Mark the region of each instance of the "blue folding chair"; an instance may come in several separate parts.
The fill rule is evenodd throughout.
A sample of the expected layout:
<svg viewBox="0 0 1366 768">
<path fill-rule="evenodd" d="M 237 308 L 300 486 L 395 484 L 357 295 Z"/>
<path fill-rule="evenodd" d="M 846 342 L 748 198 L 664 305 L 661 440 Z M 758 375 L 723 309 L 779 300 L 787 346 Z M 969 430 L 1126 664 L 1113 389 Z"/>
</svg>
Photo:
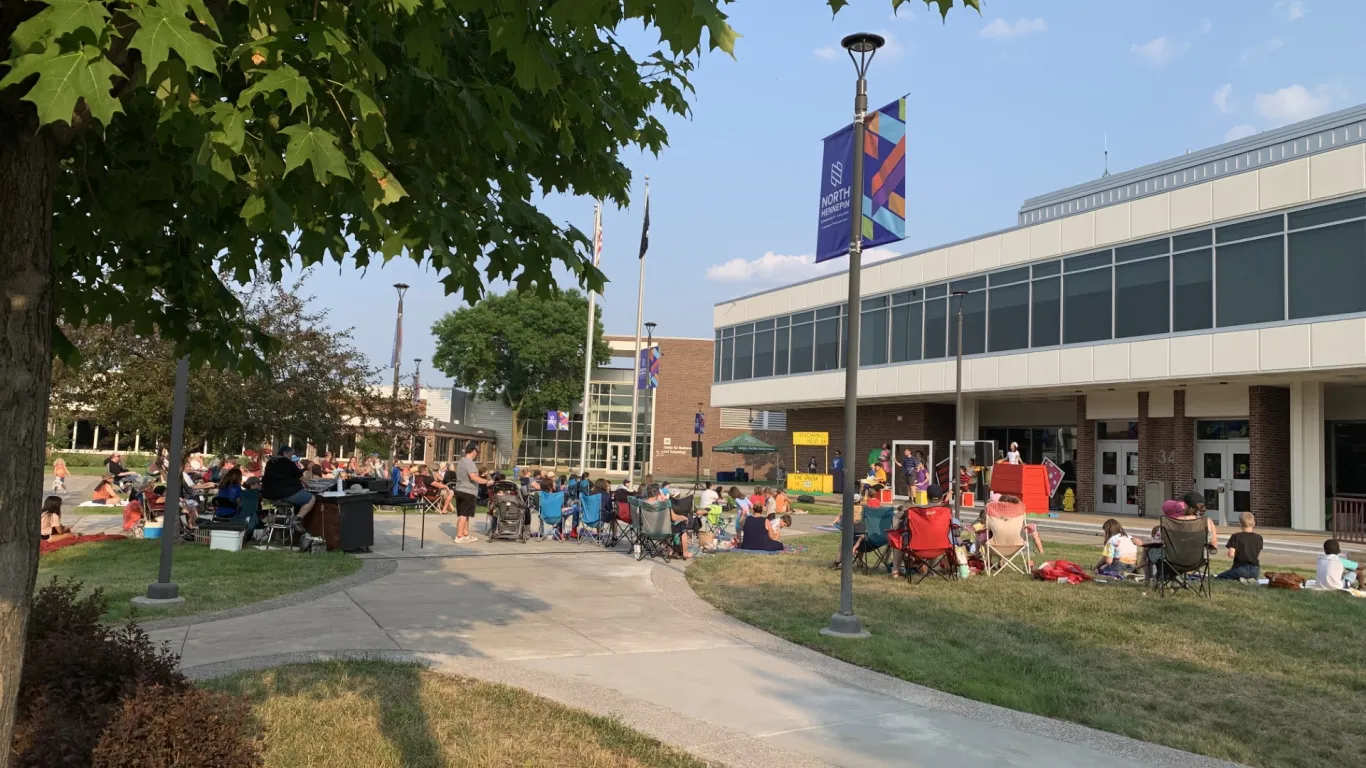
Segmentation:
<svg viewBox="0 0 1366 768">
<path fill-rule="evenodd" d="M 579 502 L 582 511 L 579 523 L 579 531 L 578 542 L 589 538 L 595 543 L 602 543 L 603 539 L 602 530 L 602 517 L 604 493 L 582 495 Z"/>
<path fill-rule="evenodd" d="M 546 529 L 548 525 L 551 530 L 551 538 L 558 540 L 564 540 L 563 532 L 561 527 L 564 519 L 564 492 L 560 491 L 552 493 L 541 491 L 539 495 L 539 510 L 540 526 L 538 536 L 542 539 L 546 538 Z"/>
</svg>

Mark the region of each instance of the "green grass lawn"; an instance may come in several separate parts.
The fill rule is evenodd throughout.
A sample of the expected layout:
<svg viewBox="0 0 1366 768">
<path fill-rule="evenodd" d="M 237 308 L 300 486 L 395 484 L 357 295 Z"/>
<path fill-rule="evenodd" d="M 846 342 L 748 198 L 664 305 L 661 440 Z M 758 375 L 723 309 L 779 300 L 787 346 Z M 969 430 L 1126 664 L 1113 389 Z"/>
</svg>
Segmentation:
<svg viewBox="0 0 1366 768">
<path fill-rule="evenodd" d="M 211 689 L 250 696 L 255 714 L 265 726 L 264 755 L 267 768 L 298 768 L 343 765 L 371 768 L 414 768 L 506 766 L 603 766 L 675 768 L 706 768 L 703 762 L 630 729 L 615 720 L 570 709 L 514 688 L 435 673 L 417 665 L 372 661 L 349 661 L 287 666 L 243 673 L 205 684 Z"/>
<path fill-rule="evenodd" d="M 186 603 L 178 607 L 151 610 L 139 609 L 137 618 L 149 619 L 214 611 L 256 602 L 307 588 L 353 573 L 361 567 L 361 560 L 339 553 L 307 555 L 292 551 L 259 551 L 247 548 L 240 552 L 209 551 L 207 545 L 177 544 L 174 552 L 172 580 L 177 583 Z M 48 583 L 54 575 L 63 581 L 71 577 L 83 583 L 87 591 L 99 587 L 110 601 L 104 619 L 115 623 L 127 619 L 134 608 L 128 600 L 145 592 L 148 584 L 157 580 L 161 541 L 128 539 L 77 545 L 39 557 L 38 586 Z"/>
<path fill-rule="evenodd" d="M 1187 594 L 1161 598 L 1145 586 L 1129 583 L 1059 585 L 1012 574 L 912 585 L 881 575 L 855 576 L 855 612 L 874 636 L 864 641 L 832 640 L 817 634 L 838 606 L 839 573 L 827 567 L 837 554 L 838 535 L 802 536 L 807 552 L 768 558 L 719 556 L 700 559 L 686 573 L 698 595 L 736 618 L 837 658 L 909 681 L 997 705 L 1074 722 L 1186 750 L 1258 766 L 1317 766 L 1361 764 L 1366 747 L 1366 602 L 1343 594 L 1283 591 L 1216 581 L 1212 600 Z M 1046 543 L 1048 559 L 1063 558 L 1090 568 L 1100 547 Z"/>
</svg>

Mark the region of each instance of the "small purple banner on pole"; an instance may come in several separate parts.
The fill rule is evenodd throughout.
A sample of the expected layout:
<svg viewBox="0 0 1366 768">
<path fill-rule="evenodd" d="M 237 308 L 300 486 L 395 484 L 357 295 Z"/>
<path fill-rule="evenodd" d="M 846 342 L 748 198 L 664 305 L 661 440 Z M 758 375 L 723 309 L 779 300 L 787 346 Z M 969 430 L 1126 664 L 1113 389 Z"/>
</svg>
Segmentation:
<svg viewBox="0 0 1366 768">
<path fill-rule="evenodd" d="M 641 350 L 637 371 L 637 388 L 642 390 L 657 388 L 660 370 L 660 351 L 658 345 Z"/>
<path fill-rule="evenodd" d="M 703 435 L 705 428 L 705 417 L 700 411 L 695 414 L 694 429 L 694 433 L 698 435 Z"/>
</svg>

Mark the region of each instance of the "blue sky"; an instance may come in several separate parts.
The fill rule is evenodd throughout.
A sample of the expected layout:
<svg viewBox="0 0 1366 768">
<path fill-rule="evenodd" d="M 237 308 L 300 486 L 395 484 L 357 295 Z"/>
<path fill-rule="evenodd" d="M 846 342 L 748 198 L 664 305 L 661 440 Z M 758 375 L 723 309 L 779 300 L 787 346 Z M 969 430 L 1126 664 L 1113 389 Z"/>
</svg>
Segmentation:
<svg viewBox="0 0 1366 768">
<path fill-rule="evenodd" d="M 869 71 L 870 105 L 874 108 L 908 93 L 907 239 L 883 255 L 915 250 L 1011 226 L 1023 199 L 1096 178 L 1102 171 L 1102 142 L 1107 134 L 1112 173 L 1366 101 L 1366 80 L 1358 68 L 1359 30 L 1366 28 L 1366 3 L 1343 0 L 1133 0 L 985 0 L 982 15 L 956 8 L 944 24 L 918 0 L 906 3 L 893 19 L 889 0 L 854 0 L 833 21 L 823 0 L 740 0 L 727 8 L 740 34 L 735 60 L 717 51 L 706 56 L 697 75 L 693 117 L 668 121 L 672 143 L 659 157 L 636 155 L 626 158 L 636 177 L 632 207 L 604 211 L 605 322 L 609 334 L 633 332 L 644 175 L 651 176 L 651 246 L 646 275 L 646 315 L 665 336 L 709 337 L 714 303 L 813 276 L 821 139 L 850 119 L 853 92 L 852 65 L 837 43 L 849 31 L 874 30 L 889 39 Z M 306 285 L 337 326 L 355 326 L 357 340 L 377 366 L 390 362 L 396 281 L 412 284 L 405 306 L 404 376 L 434 351 L 429 326 L 459 302 L 445 295 L 435 275 L 406 260 L 360 274 L 350 269 L 320 270 Z M 592 201 L 552 197 L 541 204 L 548 215 L 591 232 Z M 424 361 L 424 383 L 448 381 Z"/>
</svg>

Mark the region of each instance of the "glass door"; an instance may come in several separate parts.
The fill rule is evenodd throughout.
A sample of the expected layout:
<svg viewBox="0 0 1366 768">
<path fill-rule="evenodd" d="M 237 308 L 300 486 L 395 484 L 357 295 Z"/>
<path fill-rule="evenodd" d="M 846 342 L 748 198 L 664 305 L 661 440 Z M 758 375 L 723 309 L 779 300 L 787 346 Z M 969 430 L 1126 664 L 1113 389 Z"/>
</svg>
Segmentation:
<svg viewBox="0 0 1366 768">
<path fill-rule="evenodd" d="M 612 473 L 627 474 L 627 466 L 630 458 L 629 444 L 625 443 L 609 443 L 609 450 L 607 471 Z"/>
<path fill-rule="evenodd" d="M 894 499 L 909 499 L 909 494 L 902 466 L 906 459 L 905 452 L 910 449 L 913 457 L 920 454 L 924 461 L 933 484 L 935 461 L 932 441 L 924 440 L 897 440 L 892 442 L 893 460 L 892 482 Z"/>
<path fill-rule="evenodd" d="M 1250 510 L 1250 459 L 1249 440 L 1235 440 L 1197 441 L 1196 451 L 1197 490 L 1204 496 L 1207 513 L 1217 523 L 1223 525 L 1235 524 L 1239 514 Z"/>
<path fill-rule="evenodd" d="M 1138 441 L 1098 440 L 1096 444 L 1097 457 L 1096 474 L 1096 509 L 1099 514 L 1118 515 L 1138 515 L 1140 511 L 1138 501 Z"/>
</svg>

